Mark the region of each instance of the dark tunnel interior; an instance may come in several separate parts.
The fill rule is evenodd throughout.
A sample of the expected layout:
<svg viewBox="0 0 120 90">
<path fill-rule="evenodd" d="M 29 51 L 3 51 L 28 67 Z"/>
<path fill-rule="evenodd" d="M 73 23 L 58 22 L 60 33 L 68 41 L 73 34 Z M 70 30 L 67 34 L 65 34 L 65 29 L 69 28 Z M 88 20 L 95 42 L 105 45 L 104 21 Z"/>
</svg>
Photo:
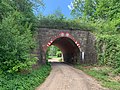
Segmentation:
<svg viewBox="0 0 120 90">
<path fill-rule="evenodd" d="M 56 39 L 52 42 L 51 46 L 52 45 L 57 46 L 62 52 L 63 54 L 64 62 L 69 63 L 74 63 L 78 62 L 78 61 L 80 58 L 79 59 L 80 55 L 80 51 L 78 47 L 73 40 L 67 37 L 61 37 Z"/>
</svg>

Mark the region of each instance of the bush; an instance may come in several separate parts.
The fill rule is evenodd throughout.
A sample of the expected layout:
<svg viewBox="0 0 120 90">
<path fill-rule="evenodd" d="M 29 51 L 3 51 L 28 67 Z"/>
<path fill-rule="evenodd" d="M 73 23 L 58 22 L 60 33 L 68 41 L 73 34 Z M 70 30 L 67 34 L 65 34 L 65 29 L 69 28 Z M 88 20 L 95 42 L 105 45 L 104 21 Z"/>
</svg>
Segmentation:
<svg viewBox="0 0 120 90">
<path fill-rule="evenodd" d="M 49 74 L 51 69 L 50 65 L 43 65 L 45 66 L 41 66 L 38 70 L 34 70 L 31 72 L 27 74 L 16 74 L 16 75 L 14 74 L 0 75 L 0 90 L 34 90 L 37 86 L 41 84 Z"/>
<path fill-rule="evenodd" d="M 7 72 L 11 73 L 19 71 L 21 69 L 26 68 L 30 66 L 37 61 L 35 59 L 31 54 L 30 56 L 30 53 L 34 47 L 35 46 L 33 38 L 32 39 L 31 28 L 32 24 L 27 23 L 27 21 L 23 26 L 23 21 L 25 17 L 20 13 L 16 11 L 16 12 L 8 14 L 10 15 L 2 19 L 2 22 L 0 26 L 0 41 L 1 39 L 0 44 L 0 63 L 1 69 L 0 67 L 0 72 Z"/>
<path fill-rule="evenodd" d="M 99 64 L 104 65 L 108 65 L 113 67 L 114 68 L 119 68 L 120 66 L 120 36 L 118 35 L 105 35 L 101 34 L 103 35 L 98 35 L 97 40 L 97 45 L 96 43 L 97 47 L 98 55 Z"/>
<path fill-rule="evenodd" d="M 57 57 L 61 57 L 62 56 L 62 52 L 61 51 L 57 51 L 56 55 Z"/>
<path fill-rule="evenodd" d="M 66 19 L 64 16 L 58 17 L 56 15 L 52 14 L 53 15 L 43 16 L 42 15 L 38 17 L 39 21 L 39 27 L 42 28 L 48 28 L 59 29 L 63 29 L 78 30 L 94 30 L 94 27 L 88 22 L 82 22 L 81 20 L 77 19 L 72 20 L 70 19 Z"/>
</svg>

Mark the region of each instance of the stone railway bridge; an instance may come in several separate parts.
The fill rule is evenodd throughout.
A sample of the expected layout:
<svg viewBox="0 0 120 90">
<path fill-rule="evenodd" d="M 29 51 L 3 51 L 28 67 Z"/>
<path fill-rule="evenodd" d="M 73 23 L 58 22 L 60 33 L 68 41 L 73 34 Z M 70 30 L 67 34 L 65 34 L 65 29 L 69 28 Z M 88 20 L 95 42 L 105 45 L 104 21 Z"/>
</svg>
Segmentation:
<svg viewBox="0 0 120 90">
<path fill-rule="evenodd" d="M 39 58 L 38 62 L 41 63 L 45 63 L 46 61 L 46 54 L 47 48 L 51 45 L 57 46 L 62 52 L 63 54 L 64 61 L 68 63 L 91 63 L 89 64 L 96 63 L 97 61 L 97 56 L 95 48 L 95 37 L 90 31 L 78 30 L 69 30 L 53 29 L 43 28 L 39 28 L 39 30 L 37 32 L 37 37 L 38 47 L 35 51 L 35 54 L 36 52 L 38 58 Z"/>
</svg>

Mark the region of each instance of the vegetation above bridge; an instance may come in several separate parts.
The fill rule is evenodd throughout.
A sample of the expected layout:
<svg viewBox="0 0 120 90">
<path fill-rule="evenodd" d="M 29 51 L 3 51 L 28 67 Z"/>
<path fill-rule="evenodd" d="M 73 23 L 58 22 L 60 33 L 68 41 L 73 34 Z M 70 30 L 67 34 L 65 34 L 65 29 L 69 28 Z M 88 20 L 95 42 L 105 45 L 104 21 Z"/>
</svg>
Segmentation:
<svg viewBox="0 0 120 90">
<path fill-rule="evenodd" d="M 61 14 L 63 13 L 59 13 L 60 15 L 59 16 L 55 14 L 57 13 L 57 12 L 54 14 L 46 16 L 40 15 L 38 18 L 39 22 L 38 23 L 38 27 L 43 28 L 57 29 L 72 30 L 84 30 L 89 31 L 93 31 L 96 29 L 88 22 L 83 22 L 82 19 L 66 19 L 66 17 L 63 17 L 65 16 Z"/>
</svg>

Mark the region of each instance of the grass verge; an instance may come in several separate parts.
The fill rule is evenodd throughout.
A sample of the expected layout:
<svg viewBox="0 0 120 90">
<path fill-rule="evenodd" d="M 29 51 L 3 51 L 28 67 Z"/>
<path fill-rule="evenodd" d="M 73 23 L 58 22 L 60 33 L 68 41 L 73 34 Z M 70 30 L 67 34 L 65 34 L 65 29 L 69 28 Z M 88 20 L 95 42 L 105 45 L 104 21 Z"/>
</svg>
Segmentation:
<svg viewBox="0 0 120 90">
<path fill-rule="evenodd" d="M 103 67 L 88 66 L 84 65 L 84 66 L 79 65 L 75 65 L 75 67 L 83 71 L 89 75 L 95 78 L 99 81 L 100 81 L 100 84 L 104 87 L 106 87 L 112 90 L 120 90 L 120 80 L 116 80 L 117 75 L 114 73 L 114 69 L 110 67 L 103 66 Z"/>
<path fill-rule="evenodd" d="M 42 83 L 43 83 L 45 79 L 49 74 L 51 70 L 51 66 L 49 65 L 43 65 L 44 66 L 40 66 L 38 69 L 34 70 L 31 72 L 27 74 L 17 74 L 15 75 L 16 74 L 13 75 L 8 74 L 10 75 L 0 75 L 0 90 L 33 90 Z"/>
</svg>

